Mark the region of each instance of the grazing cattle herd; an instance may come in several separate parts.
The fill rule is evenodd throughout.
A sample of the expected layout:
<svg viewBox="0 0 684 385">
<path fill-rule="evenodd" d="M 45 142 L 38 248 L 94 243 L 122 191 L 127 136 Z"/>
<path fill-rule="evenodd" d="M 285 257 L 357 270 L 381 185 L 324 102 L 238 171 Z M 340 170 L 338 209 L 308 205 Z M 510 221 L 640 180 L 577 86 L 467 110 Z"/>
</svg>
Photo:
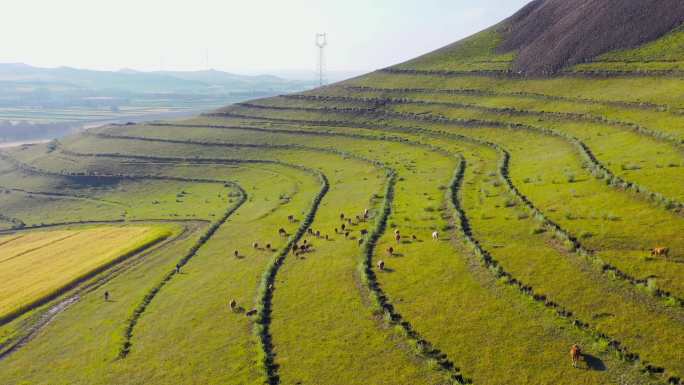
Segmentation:
<svg viewBox="0 0 684 385">
<path fill-rule="evenodd" d="M 346 222 L 341 224 L 340 228 L 333 228 L 334 234 L 343 234 L 347 240 L 352 232 L 350 228 L 361 223 L 366 221 L 369 217 L 369 209 L 364 209 L 363 216 L 355 215 L 356 223 L 342 213 L 339 216 L 341 221 Z M 291 250 L 294 256 L 303 258 L 302 254 L 313 251 L 313 245 L 305 238 L 300 246 L 297 242 L 293 242 Z M 579 344 L 573 344 L 570 349 L 571 362 L 573 367 L 577 368 L 580 360 L 582 360 L 582 352 Z M 651 249 L 649 254 L 653 257 L 668 257 L 669 253 L 669 248 L 660 246 Z M 322 235 L 321 231 L 309 228 L 305 231 L 309 235 L 318 238 L 323 238 L 327 241 L 332 240 L 328 234 Z M 231 311 L 236 313 L 245 311 L 238 304 L 234 298 L 229 301 L 229 307 Z M 368 234 L 368 230 L 364 228 L 358 231 L 360 235 L 358 242 L 359 246 L 364 243 L 364 239 Z M 400 243 L 402 238 L 400 229 L 394 229 L 393 231 L 395 242 Z M 385 260 L 378 260 L 376 266 L 379 271 L 386 271 Z M 386 250 L 388 256 L 395 256 L 395 249 L 390 245 Z M 257 314 L 257 309 L 253 309 L 245 312 L 246 317 L 251 317 Z M 440 240 L 440 236 L 438 231 L 431 232 L 431 238 L 436 241 Z M 281 236 L 288 236 L 287 231 L 283 228 L 279 228 L 277 233 Z M 287 219 L 291 224 L 297 221 L 293 215 L 289 215 Z M 418 237 L 414 234 L 411 235 L 411 241 L 418 241 Z M 255 241 L 253 245 L 254 250 L 259 248 L 259 243 Z M 265 249 L 271 252 L 271 244 L 267 243 Z M 105 291 L 105 300 L 107 301 L 109 297 L 109 293 Z M 234 250 L 235 257 L 239 256 L 238 250 Z M 181 270 L 177 265 L 177 273 Z M 270 284 L 269 289 L 274 288 Z"/>
</svg>

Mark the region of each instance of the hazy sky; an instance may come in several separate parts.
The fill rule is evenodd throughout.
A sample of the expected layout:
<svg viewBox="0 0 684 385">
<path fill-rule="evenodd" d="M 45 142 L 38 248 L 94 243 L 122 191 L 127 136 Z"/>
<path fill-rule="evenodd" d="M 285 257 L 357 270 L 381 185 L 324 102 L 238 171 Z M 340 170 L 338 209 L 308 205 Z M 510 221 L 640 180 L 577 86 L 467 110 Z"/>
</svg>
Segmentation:
<svg viewBox="0 0 684 385">
<path fill-rule="evenodd" d="M 314 70 L 316 61 L 314 39 L 316 32 L 328 32 L 327 65 L 329 70 L 359 71 L 372 70 L 396 63 L 440 47 L 480 30 L 506 17 L 525 4 L 528 0 L 274 0 L 185 0 L 2 0 L 2 20 L 0 24 L 0 62 L 22 62 L 39 66 L 68 66 L 97 69 L 130 68 L 144 70 L 168 69 L 189 70 L 205 68 L 206 54 L 208 50 L 210 67 L 239 73 L 272 72 L 276 70 Z"/>
</svg>

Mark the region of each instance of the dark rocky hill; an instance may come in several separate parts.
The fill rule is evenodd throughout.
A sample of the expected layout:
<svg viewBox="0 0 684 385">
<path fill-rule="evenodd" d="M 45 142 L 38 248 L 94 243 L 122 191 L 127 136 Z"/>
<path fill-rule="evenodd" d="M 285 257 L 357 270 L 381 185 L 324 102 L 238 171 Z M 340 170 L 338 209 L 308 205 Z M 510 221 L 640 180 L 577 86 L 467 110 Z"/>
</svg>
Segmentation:
<svg viewBox="0 0 684 385">
<path fill-rule="evenodd" d="M 684 22 L 684 0 L 534 0 L 500 25 L 500 31 L 505 37 L 503 44 L 497 48 L 501 52 L 517 50 L 519 54 L 514 65 L 514 70 L 532 74 L 542 75 L 553 73 L 564 67 L 584 62 L 601 54 L 617 49 L 631 48 L 660 37 Z"/>
</svg>

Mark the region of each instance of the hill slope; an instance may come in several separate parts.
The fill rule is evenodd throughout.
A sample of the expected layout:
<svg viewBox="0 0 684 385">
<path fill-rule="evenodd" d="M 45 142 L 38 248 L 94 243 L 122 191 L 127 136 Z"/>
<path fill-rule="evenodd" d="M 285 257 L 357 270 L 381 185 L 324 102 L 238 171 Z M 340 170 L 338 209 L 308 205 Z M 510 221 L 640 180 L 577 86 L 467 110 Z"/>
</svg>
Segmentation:
<svg viewBox="0 0 684 385">
<path fill-rule="evenodd" d="M 8 315 L 0 326 L 0 383 L 139 384 L 413 384 L 684 384 L 684 174 L 684 78 L 677 70 L 681 27 L 641 46 L 602 54 L 592 62 L 566 68 L 552 77 L 525 77 L 513 72 L 517 51 L 499 53 L 505 38 L 499 25 L 452 45 L 400 65 L 319 89 L 232 105 L 190 120 L 104 127 L 44 145 L 26 146 L 0 152 L 0 225 L 8 234 L 1 238 L 0 250 L 26 248 L 27 233 L 66 228 L 71 231 L 96 226 L 167 226 L 175 234 L 153 249 L 135 255 L 20 314 Z M 582 359 L 574 369 L 567 354 L 573 343 L 582 346 Z M 550 20 L 537 20 L 542 25 L 556 25 Z"/>
<path fill-rule="evenodd" d="M 505 37 L 504 41 L 497 49 L 502 52 L 519 51 L 514 65 L 513 70 L 533 74 L 556 73 L 559 69 L 588 61 L 608 51 L 635 47 L 659 38 L 684 22 L 684 2 L 676 0 L 588 0 L 577 1 L 556 0 L 535 0 L 503 23 L 500 31 Z"/>
</svg>

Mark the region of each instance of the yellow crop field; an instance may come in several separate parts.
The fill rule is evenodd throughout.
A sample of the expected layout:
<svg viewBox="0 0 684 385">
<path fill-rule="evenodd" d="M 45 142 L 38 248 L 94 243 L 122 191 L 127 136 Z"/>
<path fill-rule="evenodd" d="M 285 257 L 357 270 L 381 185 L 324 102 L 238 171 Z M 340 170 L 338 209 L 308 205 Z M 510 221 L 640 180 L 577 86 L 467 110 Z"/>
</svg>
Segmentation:
<svg viewBox="0 0 684 385">
<path fill-rule="evenodd" d="M 20 235 L 9 235 L 0 237 L 0 318 L 20 311 L 45 298 L 76 281 L 85 277 L 100 267 L 136 252 L 170 235 L 169 230 L 152 227 L 134 226 L 108 226 L 81 230 L 66 230 L 31 232 Z"/>
</svg>

